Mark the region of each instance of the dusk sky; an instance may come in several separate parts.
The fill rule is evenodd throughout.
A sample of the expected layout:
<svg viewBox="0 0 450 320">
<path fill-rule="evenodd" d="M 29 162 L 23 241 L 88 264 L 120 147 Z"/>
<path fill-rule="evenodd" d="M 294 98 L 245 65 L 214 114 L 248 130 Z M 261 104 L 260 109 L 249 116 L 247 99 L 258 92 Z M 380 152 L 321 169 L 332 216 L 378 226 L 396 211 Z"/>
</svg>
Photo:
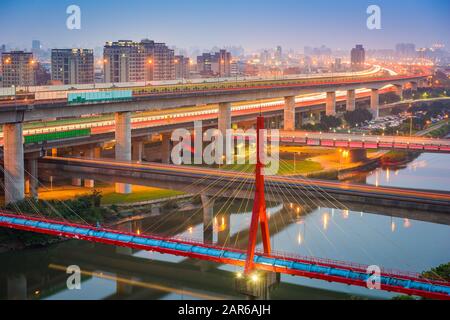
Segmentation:
<svg viewBox="0 0 450 320">
<path fill-rule="evenodd" d="M 40 39 L 45 48 L 74 46 L 81 47 L 93 47 L 102 46 L 105 41 L 124 39 L 138 40 L 148 38 L 181 48 L 197 47 L 208 48 L 216 46 L 240 45 L 249 51 L 281 45 L 286 49 L 302 50 L 304 46 L 319 46 L 323 44 L 336 49 L 349 49 L 357 43 L 362 43 L 368 48 L 393 48 L 397 42 L 413 42 L 419 47 L 429 46 L 438 41 L 450 48 L 450 0 L 347 0 L 343 1 L 327 0 L 304 1 L 300 0 L 255 1 L 233 0 L 224 1 L 188 0 L 155 1 L 147 0 L 95 0 L 41 0 L 37 1 L 13 0 L 2 0 L 0 6 L 0 42 L 17 48 L 30 48 L 32 39 Z M 81 7 L 82 19 L 81 30 L 67 30 L 66 25 L 66 9 L 71 3 Z M 382 30 L 368 30 L 366 26 L 367 15 L 366 10 L 370 4 L 380 5 L 382 12 Z"/>
</svg>

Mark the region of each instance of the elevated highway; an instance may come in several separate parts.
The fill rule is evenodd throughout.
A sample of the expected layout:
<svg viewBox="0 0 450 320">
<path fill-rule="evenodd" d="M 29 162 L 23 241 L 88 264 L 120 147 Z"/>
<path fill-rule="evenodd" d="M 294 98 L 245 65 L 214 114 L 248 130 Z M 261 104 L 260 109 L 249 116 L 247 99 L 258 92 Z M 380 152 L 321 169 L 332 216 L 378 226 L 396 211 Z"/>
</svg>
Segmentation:
<svg viewBox="0 0 450 320">
<path fill-rule="evenodd" d="M 253 198 L 254 179 L 252 174 L 185 166 L 166 165 L 149 163 L 143 164 L 116 161 L 105 159 L 91 159 L 57 158 L 47 157 L 40 162 L 40 169 L 76 177 L 83 177 L 111 182 L 117 182 L 157 187 L 198 194 L 215 195 L 220 193 L 222 197 Z M 400 208 L 413 208 L 419 210 L 450 213 L 450 192 L 406 189 L 389 187 L 379 187 L 367 185 L 317 180 L 307 180 L 300 178 L 276 176 L 267 176 L 266 180 L 267 198 L 276 201 L 282 197 L 286 200 L 295 202 L 298 197 L 314 201 L 318 204 L 326 203 L 334 205 L 339 202 L 352 202 Z"/>
<path fill-rule="evenodd" d="M 193 106 L 213 104 L 219 104 L 217 116 L 218 128 L 222 133 L 231 128 L 232 110 L 232 103 L 249 101 L 268 100 L 283 97 L 285 101 L 283 110 L 284 116 L 284 129 L 290 131 L 295 130 L 296 96 L 321 92 L 326 92 L 325 102 L 327 115 L 336 115 L 336 91 L 347 91 L 347 110 L 355 110 L 356 89 L 366 88 L 370 89 L 371 110 L 376 118 L 379 113 L 379 90 L 389 85 L 394 85 L 400 95 L 405 85 L 409 84 L 414 88 L 429 75 L 423 74 L 419 75 L 389 76 L 383 72 L 364 76 L 345 76 L 308 79 L 287 79 L 266 81 L 225 83 L 201 85 L 201 84 L 161 88 L 148 87 L 142 88 L 138 94 L 121 101 L 84 101 L 73 103 L 53 101 L 42 101 L 30 103 L 8 104 L 0 107 L 0 124 L 3 124 L 4 144 L 4 162 L 5 172 L 8 178 L 5 179 L 6 203 L 14 202 L 24 198 L 25 191 L 23 131 L 23 123 L 54 118 L 74 118 L 91 115 L 114 114 L 114 136 L 116 144 L 115 152 L 117 160 L 129 161 L 132 157 L 132 113 L 155 110 L 163 110 Z M 132 190 L 127 184 L 116 184 L 116 191 L 120 193 L 128 193 Z M 33 159 L 32 166 L 36 168 L 36 163 Z"/>
<path fill-rule="evenodd" d="M 30 103 L 18 103 L 13 105 L 7 104 L 0 107 L 0 124 L 34 121 L 53 118 L 80 117 L 84 115 L 129 112 L 136 112 L 152 110 L 160 110 L 190 106 L 213 104 L 232 103 L 247 101 L 275 99 L 281 97 L 292 97 L 320 92 L 334 93 L 338 91 L 352 91 L 362 88 L 369 88 L 378 94 L 378 90 L 388 85 L 404 86 L 409 83 L 417 83 L 425 79 L 429 75 L 384 76 L 340 78 L 324 78 L 306 80 L 299 83 L 287 80 L 273 81 L 269 84 L 257 84 L 249 86 L 244 83 L 237 83 L 235 87 L 222 88 L 218 86 L 207 90 L 191 90 L 181 91 L 177 90 L 161 93 L 152 93 L 134 97 L 128 101 L 70 104 L 66 102 L 49 100 Z"/>
</svg>

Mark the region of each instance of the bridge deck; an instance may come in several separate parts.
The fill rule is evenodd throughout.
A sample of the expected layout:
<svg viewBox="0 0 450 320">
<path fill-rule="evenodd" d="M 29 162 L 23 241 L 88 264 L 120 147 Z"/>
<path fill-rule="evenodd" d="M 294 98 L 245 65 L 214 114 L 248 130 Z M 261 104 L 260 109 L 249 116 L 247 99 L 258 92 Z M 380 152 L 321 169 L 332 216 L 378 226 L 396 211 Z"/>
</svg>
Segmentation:
<svg viewBox="0 0 450 320">
<path fill-rule="evenodd" d="M 244 266 L 246 257 L 245 252 L 241 250 L 219 247 L 195 242 L 191 240 L 187 240 L 135 234 L 102 228 L 34 217 L 10 214 L 6 212 L 0 212 L 0 227 L 4 227 L 75 239 L 82 240 L 163 253 L 238 266 Z M 323 259 L 295 257 L 283 254 L 275 254 L 268 256 L 258 252 L 255 256 L 255 269 L 312 278 L 358 286 L 365 287 L 368 279 L 367 266 Z M 417 274 L 383 270 L 380 278 L 382 290 L 437 299 L 443 299 L 450 300 L 450 283 L 423 279 Z"/>
<path fill-rule="evenodd" d="M 390 136 L 374 136 L 359 134 L 325 133 L 300 131 L 294 132 L 289 132 L 285 131 L 280 133 L 280 143 L 285 144 L 304 146 L 318 146 L 330 148 L 374 149 L 397 150 L 403 150 L 420 152 L 441 153 L 450 153 L 450 139 L 436 139 L 413 136 L 414 137 Z"/>
</svg>

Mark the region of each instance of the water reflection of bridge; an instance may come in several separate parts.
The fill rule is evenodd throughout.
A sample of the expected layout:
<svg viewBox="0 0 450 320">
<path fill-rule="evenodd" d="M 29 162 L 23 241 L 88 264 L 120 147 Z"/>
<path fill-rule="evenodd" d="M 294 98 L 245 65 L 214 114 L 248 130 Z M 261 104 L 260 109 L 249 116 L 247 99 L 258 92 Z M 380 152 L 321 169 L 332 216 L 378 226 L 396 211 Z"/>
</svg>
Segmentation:
<svg viewBox="0 0 450 320">
<path fill-rule="evenodd" d="M 86 245 L 86 243 L 72 241 L 57 245 L 49 250 L 45 249 L 35 251 L 33 256 L 27 258 L 19 252 L 7 263 L 0 267 L 1 272 L 0 281 L 8 283 L 3 287 L 8 292 L 0 292 L 1 297 L 12 299 L 52 298 L 63 292 L 67 291 L 66 282 L 68 275 L 60 268 L 72 265 L 78 265 L 82 270 L 87 272 L 96 271 L 99 278 L 105 276 L 112 277 L 116 290 L 102 298 L 107 299 L 162 299 L 171 293 L 169 289 L 181 289 L 186 297 L 203 298 L 208 295 L 212 298 L 238 298 L 233 284 L 235 275 L 231 272 L 222 270 L 188 258 L 178 262 L 172 262 L 160 260 L 150 260 L 136 255 L 137 251 L 124 252 L 113 247 L 97 244 Z M 348 299 L 351 295 L 312 288 L 306 288 L 295 284 L 281 283 L 279 287 L 274 293 L 273 298 L 280 299 Z M 82 286 L 93 276 L 83 276 L 82 281 Z M 29 264 L 25 271 L 20 269 L 25 260 Z"/>
</svg>

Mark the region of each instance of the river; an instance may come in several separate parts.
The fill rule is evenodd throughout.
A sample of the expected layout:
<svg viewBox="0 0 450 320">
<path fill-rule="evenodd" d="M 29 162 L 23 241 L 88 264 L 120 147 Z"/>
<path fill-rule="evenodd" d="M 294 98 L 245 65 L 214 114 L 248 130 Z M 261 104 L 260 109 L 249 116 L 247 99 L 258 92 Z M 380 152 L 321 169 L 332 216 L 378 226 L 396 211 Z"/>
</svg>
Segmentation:
<svg viewBox="0 0 450 320">
<path fill-rule="evenodd" d="M 0 255 L 0 299 L 17 298 L 40 299 L 220 299 L 243 298 L 234 291 L 234 278 L 238 268 L 160 254 L 77 241 L 66 241 L 46 248 L 4 253 Z M 329 207 L 308 207 L 302 203 L 283 203 L 269 203 L 271 242 L 274 250 L 300 255 L 341 260 L 410 271 L 420 272 L 450 261 L 450 225 L 407 219 L 408 212 L 393 214 L 389 208 L 383 207 L 361 212 L 357 205 L 329 202 Z M 368 184 L 442 190 L 450 190 L 450 155 L 423 154 L 404 168 L 396 170 L 378 169 L 365 174 Z M 326 282 L 282 275 L 280 286 L 270 295 L 274 299 L 349 299 L 354 296 L 362 298 L 391 298 L 393 294 Z M 221 245 L 245 246 L 252 202 L 226 199 L 215 204 L 213 241 Z M 121 229 L 136 232 L 149 232 L 167 235 L 174 235 L 203 240 L 203 228 L 201 208 L 180 214 L 172 211 L 164 212 L 158 217 L 152 217 L 122 225 Z M 68 276 L 65 271 L 70 264 L 81 267 L 83 276 L 80 290 L 68 290 L 66 283 Z"/>
</svg>

